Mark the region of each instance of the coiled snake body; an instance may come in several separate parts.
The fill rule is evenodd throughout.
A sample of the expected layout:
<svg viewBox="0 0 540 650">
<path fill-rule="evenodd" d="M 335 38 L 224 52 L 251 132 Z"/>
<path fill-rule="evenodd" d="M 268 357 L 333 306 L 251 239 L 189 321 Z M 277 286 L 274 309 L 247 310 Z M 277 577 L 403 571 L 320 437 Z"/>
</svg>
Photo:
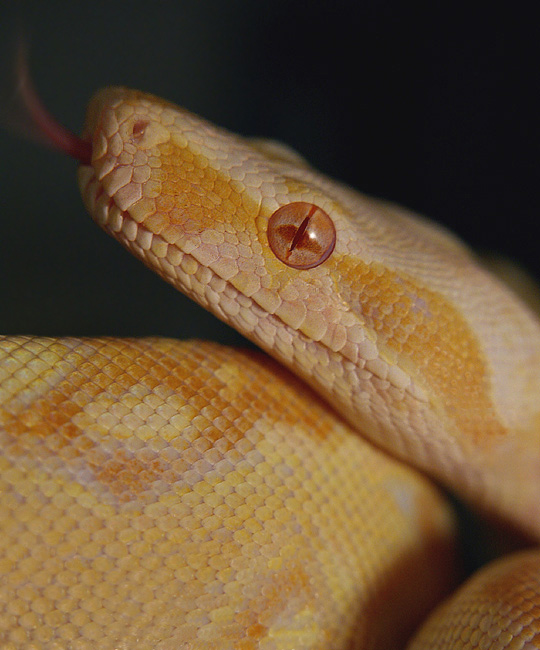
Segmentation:
<svg viewBox="0 0 540 650">
<path fill-rule="evenodd" d="M 479 266 L 466 248 L 449 233 L 400 207 L 361 195 L 317 173 L 301 157 L 279 144 L 236 137 L 167 102 L 137 91 L 116 88 L 101 90 L 91 101 L 82 140 L 69 140 L 81 161 L 79 181 L 85 203 L 94 220 L 160 275 L 233 326 L 275 358 L 207 343 L 165 340 L 3 338 L 0 344 L 1 536 L 0 633 L 3 648 L 190 649 L 402 648 L 424 615 L 453 587 L 455 521 L 448 503 L 418 468 L 483 512 L 507 521 L 536 540 L 540 535 L 540 325 L 511 292 Z M 491 568 L 443 605 L 413 639 L 409 648 L 539 648 L 540 556 L 532 551 Z"/>
</svg>

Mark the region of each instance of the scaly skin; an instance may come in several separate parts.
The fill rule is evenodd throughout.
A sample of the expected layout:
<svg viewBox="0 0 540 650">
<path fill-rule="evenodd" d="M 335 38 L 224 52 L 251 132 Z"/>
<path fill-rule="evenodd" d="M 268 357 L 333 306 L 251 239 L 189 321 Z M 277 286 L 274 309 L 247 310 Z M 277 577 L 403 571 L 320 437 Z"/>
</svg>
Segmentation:
<svg viewBox="0 0 540 650">
<path fill-rule="evenodd" d="M 266 650 L 398 648 L 452 583 L 454 525 L 450 508 L 427 480 L 369 445 L 320 403 L 312 391 L 263 354 L 224 348 L 216 344 L 155 339 L 44 339 L 18 337 L 0 339 L 0 572 L 0 647 L 4 650 Z"/>
<path fill-rule="evenodd" d="M 365 197 L 318 174 L 290 152 L 233 136 L 162 100 L 134 91 L 119 88 L 100 91 L 90 104 L 86 128 L 93 141 L 92 165 L 80 167 L 79 180 L 87 208 L 97 222 L 155 271 L 273 355 L 323 395 L 362 435 L 431 475 L 479 507 L 508 519 L 539 538 L 540 528 L 540 325 L 513 295 L 477 265 L 468 250 L 448 234 L 400 208 Z M 314 204 L 329 214 L 337 232 L 335 250 L 323 264 L 307 270 L 293 269 L 277 259 L 268 245 L 267 220 L 278 207 L 298 200 Z"/>
<path fill-rule="evenodd" d="M 6 648 L 82 648 L 204 649 L 399 648 L 418 619 L 449 586 L 453 531 L 449 509 L 427 482 L 362 441 L 357 432 L 438 479 L 474 505 L 540 537 L 540 327 L 528 309 L 478 265 L 466 248 L 449 234 L 401 208 L 360 195 L 318 174 L 294 153 L 278 145 L 235 137 L 164 101 L 136 91 L 117 88 L 100 91 L 90 105 L 85 133 L 92 142 L 92 162 L 81 166 L 79 176 L 84 201 L 95 220 L 155 271 L 268 351 L 318 391 L 353 428 L 345 425 L 302 385 L 265 358 L 210 346 L 159 341 L 4 339 L 0 401 L 2 528 L 1 638 Z M 269 219 L 279 207 L 299 201 L 325 212 L 336 231 L 335 246 L 325 261 L 300 270 L 282 262 L 269 245 Z M 516 624 L 501 647 L 522 647 L 531 629 Z M 478 631 L 465 645 L 436 646 L 475 648 Z M 490 635 L 504 629 L 496 621 Z"/>
<path fill-rule="evenodd" d="M 498 650 L 509 648 L 513 650 L 537 650 L 540 646 L 540 553 L 536 550 L 522 552 L 495 562 L 477 573 L 445 603 L 437 609 L 408 646 L 408 650 L 467 650 L 471 648 Z"/>
</svg>

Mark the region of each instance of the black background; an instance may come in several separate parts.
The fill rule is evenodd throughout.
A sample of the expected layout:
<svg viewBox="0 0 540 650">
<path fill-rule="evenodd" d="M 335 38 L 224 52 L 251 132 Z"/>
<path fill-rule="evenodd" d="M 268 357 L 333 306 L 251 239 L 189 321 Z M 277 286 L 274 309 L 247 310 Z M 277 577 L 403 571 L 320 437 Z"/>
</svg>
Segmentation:
<svg viewBox="0 0 540 650">
<path fill-rule="evenodd" d="M 9 93 L 8 73 L 14 55 L 10 40 L 19 23 L 30 36 L 30 64 L 35 83 L 47 106 L 66 126 L 79 131 L 89 95 L 100 86 L 120 83 L 156 93 L 242 134 L 269 136 L 289 143 L 325 172 L 370 193 L 400 202 L 445 224 L 477 248 L 490 249 L 515 259 L 538 277 L 540 264 L 537 248 L 539 116 L 537 20 L 514 2 L 485 10 L 448 3 L 448 10 L 400 2 L 325 3 L 243 0 L 155 2 L 61 2 L 19 2 L 14 10 L 0 9 L 4 107 Z M 239 338 L 145 269 L 94 225 L 82 207 L 75 180 L 75 162 L 0 130 L 0 331 L 6 333 L 200 336 L 232 342 Z"/>
</svg>

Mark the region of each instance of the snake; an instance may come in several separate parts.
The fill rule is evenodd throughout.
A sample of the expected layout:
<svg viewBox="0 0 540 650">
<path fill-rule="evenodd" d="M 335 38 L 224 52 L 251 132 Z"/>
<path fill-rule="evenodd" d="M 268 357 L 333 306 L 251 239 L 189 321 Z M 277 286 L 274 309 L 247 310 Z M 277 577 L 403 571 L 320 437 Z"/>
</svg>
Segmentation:
<svg viewBox="0 0 540 650">
<path fill-rule="evenodd" d="M 540 648 L 540 553 L 533 547 L 540 537 L 540 324 L 534 312 L 503 282 L 485 269 L 466 245 L 442 227 L 398 205 L 362 194 L 316 171 L 297 152 L 278 142 L 237 136 L 159 97 L 124 87 L 104 88 L 91 99 L 81 137 L 66 131 L 51 118 L 27 83 L 26 104 L 47 140 L 79 161 L 78 181 L 85 206 L 95 222 L 155 272 L 261 348 L 233 348 L 206 341 L 147 338 L 3 336 L 0 341 L 0 637 L 2 650 L 275 650 Z M 461 585 L 457 518 L 448 491 L 490 521 L 503 523 L 528 537 L 530 548 L 491 563 Z"/>
</svg>

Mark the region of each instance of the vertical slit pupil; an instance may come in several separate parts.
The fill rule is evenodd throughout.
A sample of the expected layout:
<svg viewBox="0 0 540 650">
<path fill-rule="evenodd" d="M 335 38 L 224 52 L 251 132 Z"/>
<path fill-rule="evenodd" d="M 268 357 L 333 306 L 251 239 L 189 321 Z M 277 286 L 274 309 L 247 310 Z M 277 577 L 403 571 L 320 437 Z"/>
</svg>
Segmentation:
<svg viewBox="0 0 540 650">
<path fill-rule="evenodd" d="M 311 218 L 311 213 L 305 217 L 300 225 L 297 230 L 290 245 L 289 249 L 289 253 L 293 251 L 299 243 L 302 237 L 306 230 L 308 225 Z"/>
</svg>

